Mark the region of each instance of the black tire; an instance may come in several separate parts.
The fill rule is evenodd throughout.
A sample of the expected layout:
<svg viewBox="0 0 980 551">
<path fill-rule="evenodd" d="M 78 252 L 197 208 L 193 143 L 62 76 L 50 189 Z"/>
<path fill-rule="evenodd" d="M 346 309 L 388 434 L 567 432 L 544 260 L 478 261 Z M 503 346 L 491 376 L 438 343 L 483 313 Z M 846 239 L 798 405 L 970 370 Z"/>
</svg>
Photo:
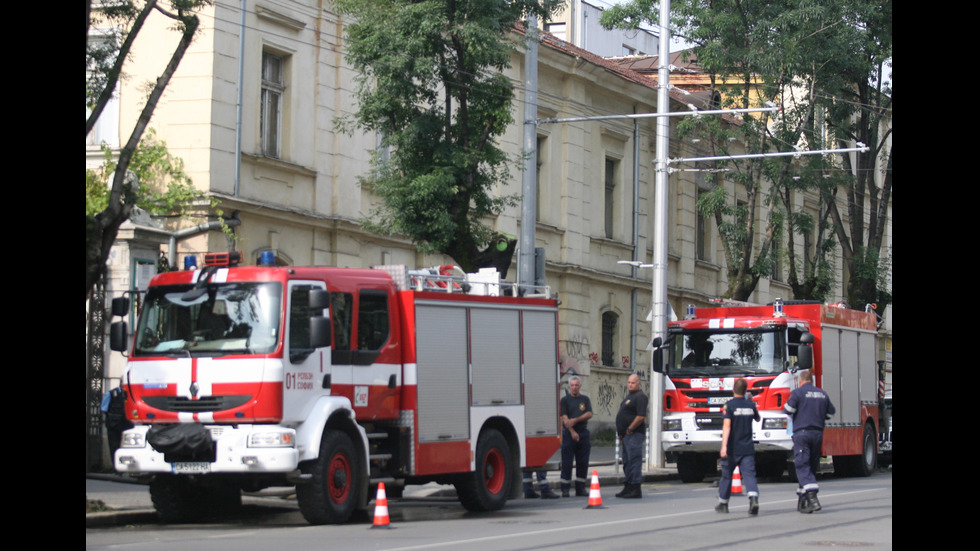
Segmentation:
<svg viewBox="0 0 980 551">
<path fill-rule="evenodd" d="M 695 483 L 700 482 L 704 479 L 705 473 L 699 455 L 694 453 L 679 453 L 676 462 L 679 476 L 683 483 Z"/>
<path fill-rule="evenodd" d="M 153 506 L 163 521 L 170 523 L 198 522 L 232 516 L 241 511 L 241 491 L 238 486 L 226 483 L 205 482 L 178 475 L 158 475 L 150 482 L 149 489 Z"/>
<path fill-rule="evenodd" d="M 469 511 L 494 511 L 503 508 L 510 494 L 515 467 L 512 463 L 510 448 L 506 440 L 498 430 L 490 429 L 482 433 L 477 443 L 475 471 L 461 476 L 455 484 L 461 504 Z"/>
<path fill-rule="evenodd" d="M 350 518 L 356 505 L 361 469 L 352 441 L 345 433 L 328 429 L 324 434 L 318 458 L 307 465 L 304 469 L 312 475 L 311 480 L 297 485 L 297 502 L 304 518 L 312 525 L 346 523 Z"/>
<path fill-rule="evenodd" d="M 865 423 L 862 447 L 862 454 L 854 459 L 854 475 L 864 477 L 870 476 L 876 470 L 877 456 L 877 442 L 876 433 L 871 423 Z"/>
</svg>

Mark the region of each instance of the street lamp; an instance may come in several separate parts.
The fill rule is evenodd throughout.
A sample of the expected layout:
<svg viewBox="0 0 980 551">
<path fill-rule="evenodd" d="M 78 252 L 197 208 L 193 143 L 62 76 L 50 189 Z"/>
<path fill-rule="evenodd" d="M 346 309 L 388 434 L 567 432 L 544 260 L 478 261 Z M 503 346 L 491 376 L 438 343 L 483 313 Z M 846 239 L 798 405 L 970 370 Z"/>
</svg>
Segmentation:
<svg viewBox="0 0 980 551">
<path fill-rule="evenodd" d="M 649 374 L 650 386 L 648 410 L 647 417 L 650 421 L 651 436 L 648 453 L 648 467 L 664 467 L 664 455 L 660 441 L 663 412 L 662 404 L 664 388 L 663 375 L 653 369 L 653 354 L 651 354 Z M 644 263 L 637 261 L 619 260 L 618 264 L 630 265 L 636 268 L 654 268 L 654 274 L 652 281 L 652 299 L 650 320 L 651 324 L 651 340 L 646 349 L 651 350 L 654 339 L 664 333 L 666 328 L 666 316 L 667 308 L 657 302 L 667 302 L 665 293 L 658 293 L 658 286 L 666 287 L 659 280 L 657 271 L 658 265 L 654 263 Z M 665 295 L 658 301 L 658 295 Z"/>
</svg>

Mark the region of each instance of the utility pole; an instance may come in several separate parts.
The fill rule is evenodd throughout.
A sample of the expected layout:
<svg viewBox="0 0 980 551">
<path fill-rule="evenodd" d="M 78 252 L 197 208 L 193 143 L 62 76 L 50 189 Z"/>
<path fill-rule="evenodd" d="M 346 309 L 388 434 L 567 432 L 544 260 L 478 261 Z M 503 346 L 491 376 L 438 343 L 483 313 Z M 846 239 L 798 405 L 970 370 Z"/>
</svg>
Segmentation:
<svg viewBox="0 0 980 551">
<path fill-rule="evenodd" d="M 524 105 L 523 165 L 521 217 L 518 264 L 518 285 L 531 285 L 535 283 L 535 241 L 537 198 L 537 139 L 536 134 L 537 100 L 538 41 L 536 15 L 530 14 L 527 19 L 525 31 L 526 35 L 526 48 L 524 71 L 524 86 L 525 90 Z"/>
<path fill-rule="evenodd" d="M 651 329 L 651 339 L 666 337 L 668 304 L 667 299 L 667 249 L 668 179 L 669 117 L 662 116 L 657 119 L 656 148 L 656 166 L 654 200 L 654 224 Z M 648 467 L 664 467 L 664 454 L 660 441 L 664 384 L 664 375 L 653 370 L 653 354 L 651 354 L 649 375 L 650 387 L 649 414 L 651 434 L 648 457 Z M 659 60 L 658 75 L 658 114 L 669 113 L 669 71 L 670 59 L 669 0 L 661 0 L 659 22 L 660 29 L 658 55 Z"/>
</svg>

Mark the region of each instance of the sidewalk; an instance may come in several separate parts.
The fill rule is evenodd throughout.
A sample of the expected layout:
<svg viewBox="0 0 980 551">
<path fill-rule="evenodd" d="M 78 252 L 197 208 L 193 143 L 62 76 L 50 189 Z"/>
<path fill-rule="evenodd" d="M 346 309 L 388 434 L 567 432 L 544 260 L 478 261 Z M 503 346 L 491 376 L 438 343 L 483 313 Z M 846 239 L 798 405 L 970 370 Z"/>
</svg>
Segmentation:
<svg viewBox="0 0 980 551">
<path fill-rule="evenodd" d="M 155 523 L 159 521 L 151 501 L 147 485 L 125 476 L 112 473 L 91 473 L 86 476 L 86 497 L 88 501 L 101 501 L 110 511 L 86 513 L 86 527 L 98 527 Z M 594 447 L 591 452 L 589 477 L 594 470 L 598 475 L 601 487 L 618 490 L 624 480 L 621 465 L 615 465 L 615 447 Z M 243 504 L 273 506 L 295 506 L 294 489 L 289 487 L 274 487 L 255 493 L 243 494 Z M 455 491 L 451 486 L 432 483 L 423 485 L 411 485 L 406 487 L 402 499 L 436 497 L 454 497 Z M 664 468 L 643 469 L 644 482 L 677 479 L 676 465 L 671 464 Z M 560 461 L 560 452 L 556 454 L 546 466 L 548 473 L 548 479 L 554 488 L 558 488 Z"/>
</svg>

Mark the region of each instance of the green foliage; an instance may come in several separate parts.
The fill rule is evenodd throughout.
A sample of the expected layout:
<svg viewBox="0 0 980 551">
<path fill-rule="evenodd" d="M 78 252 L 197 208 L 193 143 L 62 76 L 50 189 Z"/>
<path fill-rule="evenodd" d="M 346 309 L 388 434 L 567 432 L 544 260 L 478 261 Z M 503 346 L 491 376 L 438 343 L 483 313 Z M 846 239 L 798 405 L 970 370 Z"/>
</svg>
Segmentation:
<svg viewBox="0 0 980 551">
<path fill-rule="evenodd" d="M 763 100 L 775 101 L 782 109 L 778 117 L 746 116 L 737 124 L 721 124 L 717 118 L 685 119 L 678 123 L 679 135 L 701 138 L 714 155 L 731 155 L 729 144 L 737 143 L 749 152 L 791 151 L 802 141 L 802 148 L 819 149 L 836 146 L 839 142 L 821 140 L 827 127 L 841 143 L 861 141 L 877 149 L 862 160 L 859 167 L 871 166 L 883 141 L 878 132 L 883 97 L 891 92 L 881 75 L 891 62 L 891 0 L 672 0 L 671 9 L 672 33 L 691 43 L 701 69 L 715 77 L 714 86 L 724 94 L 726 108 L 756 106 Z M 870 257 L 861 261 L 860 243 L 868 243 L 871 251 L 879 250 L 882 228 L 873 222 L 864 228 L 863 202 L 870 196 L 872 208 L 879 197 L 875 182 L 865 180 L 871 171 L 847 171 L 848 166 L 824 158 L 783 158 L 717 163 L 717 168 L 728 169 L 724 179 L 742 188 L 749 202 L 749 216 L 717 195 L 703 197 L 699 210 L 714 215 L 725 247 L 731 295 L 742 299 L 755 287 L 750 274 L 764 274 L 773 259 L 765 238 L 758 242 L 747 238 L 753 233 L 755 200 L 769 209 L 765 236 L 777 237 L 786 222 L 787 253 L 792 271 L 790 279 L 796 293 L 825 295 L 833 285 L 831 254 L 835 246 L 827 219 L 814 220 L 804 212 L 794 212 L 793 192 L 814 191 L 833 209 L 832 189 L 847 189 L 853 242 L 844 251 L 853 287 L 867 287 L 866 277 L 878 277 Z M 600 22 L 606 27 L 634 28 L 643 22 L 658 23 L 660 3 L 652 0 L 633 0 L 606 10 Z M 794 238 L 805 235 L 808 240 L 816 233 L 816 242 L 798 264 L 795 260 Z M 890 177 L 881 187 L 880 197 L 886 201 L 890 193 Z M 803 278 L 797 279 L 797 266 Z"/>
<path fill-rule="evenodd" d="M 382 199 L 382 204 L 364 224 L 377 232 L 406 235 L 422 250 L 446 253 L 468 271 L 478 267 L 482 250 L 497 237 L 489 222 L 507 206 L 515 204 L 514 197 L 500 196 L 497 187 L 509 178 L 512 162 L 497 143 L 512 121 L 513 84 L 502 74 L 517 44 L 507 38 L 514 23 L 531 11 L 543 18 L 564 4 L 558 0 L 524 1 L 491 0 L 473 1 L 423 0 L 337 0 L 337 11 L 354 17 L 347 27 L 347 59 L 358 72 L 357 112 L 337 122 L 339 128 L 350 133 L 356 129 L 378 132 L 384 154 L 375 156 L 372 173 L 361 177 L 361 183 Z"/>
<path fill-rule="evenodd" d="M 189 175 L 185 172 L 183 161 L 169 152 L 165 142 L 157 138 L 155 129 L 149 128 L 134 153 L 128 169 L 136 174 L 140 184 L 136 205 L 150 214 L 160 216 L 188 216 L 190 211 L 206 207 L 216 209 L 218 203 L 216 199 L 207 197 L 205 193 L 195 188 Z M 106 162 L 98 171 L 86 170 L 86 215 L 93 216 L 106 209 L 109 196 L 109 186 L 108 177 L 116 168 L 112 150 L 104 144 L 102 148 Z M 222 211 L 216 210 L 220 217 Z"/>
</svg>

